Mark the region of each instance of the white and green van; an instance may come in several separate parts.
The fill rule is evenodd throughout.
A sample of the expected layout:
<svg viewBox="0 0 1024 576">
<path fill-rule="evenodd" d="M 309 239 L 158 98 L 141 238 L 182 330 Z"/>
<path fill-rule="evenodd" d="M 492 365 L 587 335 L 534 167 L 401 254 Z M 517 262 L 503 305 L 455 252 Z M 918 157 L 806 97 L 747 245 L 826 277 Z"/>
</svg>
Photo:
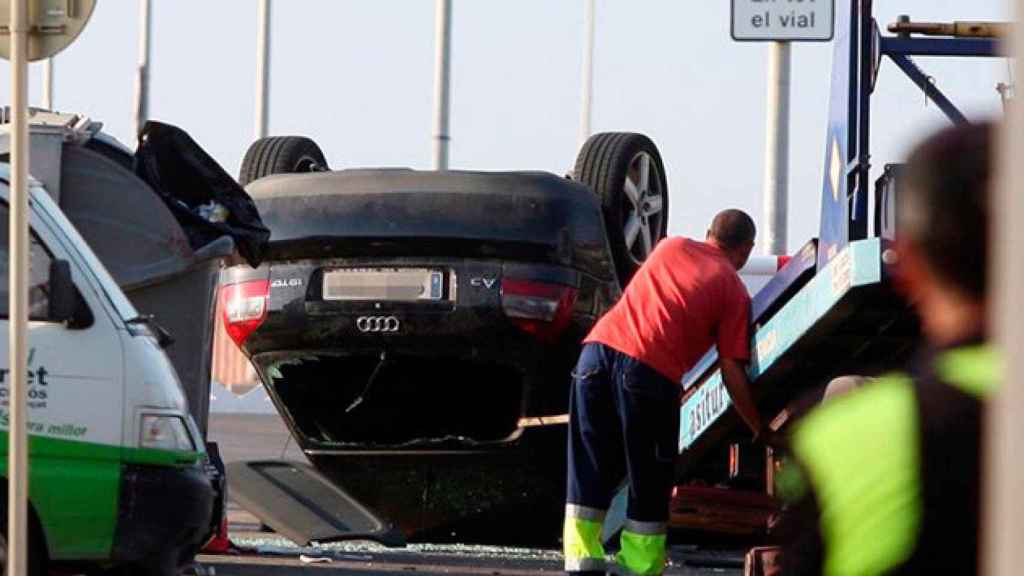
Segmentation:
<svg viewBox="0 0 1024 576">
<path fill-rule="evenodd" d="M 47 566 L 96 569 L 129 565 L 133 573 L 176 574 L 209 537 L 215 496 L 213 475 L 198 428 L 189 414 L 181 384 L 160 344 L 159 330 L 140 317 L 86 243 L 38 182 L 30 183 L 31 267 L 28 388 L 30 460 L 30 571 L 41 573 Z M 0 471 L 6 479 L 8 401 L 7 306 L 9 166 L 0 165 L 0 310 Z M 6 528 L 6 513 L 0 513 L 0 528 Z"/>
</svg>

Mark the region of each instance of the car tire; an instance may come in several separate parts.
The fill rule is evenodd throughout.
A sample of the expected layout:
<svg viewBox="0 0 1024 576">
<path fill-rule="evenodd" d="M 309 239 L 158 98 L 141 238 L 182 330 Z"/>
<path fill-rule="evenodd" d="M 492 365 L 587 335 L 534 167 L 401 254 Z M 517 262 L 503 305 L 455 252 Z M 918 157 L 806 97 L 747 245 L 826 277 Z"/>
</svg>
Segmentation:
<svg viewBox="0 0 1024 576">
<path fill-rule="evenodd" d="M 574 170 L 574 179 L 590 188 L 601 200 L 607 232 L 620 284 L 624 287 L 658 242 L 667 235 L 668 213 L 668 192 L 664 166 L 658 149 L 648 137 L 639 133 L 610 132 L 595 134 L 586 141 L 578 154 Z"/>
<path fill-rule="evenodd" d="M 269 175 L 322 171 L 328 170 L 327 162 L 321 148 L 310 138 L 298 136 L 276 136 L 259 139 L 250 146 L 244 157 L 239 175 L 239 183 L 244 186 L 253 181 Z"/>
</svg>

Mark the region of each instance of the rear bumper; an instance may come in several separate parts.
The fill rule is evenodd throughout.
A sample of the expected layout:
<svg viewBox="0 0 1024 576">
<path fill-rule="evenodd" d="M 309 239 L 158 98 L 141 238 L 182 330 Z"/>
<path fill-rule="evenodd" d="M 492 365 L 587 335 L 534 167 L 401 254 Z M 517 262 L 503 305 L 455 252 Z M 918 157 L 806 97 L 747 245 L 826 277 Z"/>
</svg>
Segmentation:
<svg viewBox="0 0 1024 576">
<path fill-rule="evenodd" d="M 128 464 L 123 469 L 117 522 L 112 557 L 115 564 L 142 564 L 177 569 L 187 565 L 209 537 L 218 492 L 215 489 L 216 479 L 203 467 L 197 465 L 183 468 Z"/>
</svg>

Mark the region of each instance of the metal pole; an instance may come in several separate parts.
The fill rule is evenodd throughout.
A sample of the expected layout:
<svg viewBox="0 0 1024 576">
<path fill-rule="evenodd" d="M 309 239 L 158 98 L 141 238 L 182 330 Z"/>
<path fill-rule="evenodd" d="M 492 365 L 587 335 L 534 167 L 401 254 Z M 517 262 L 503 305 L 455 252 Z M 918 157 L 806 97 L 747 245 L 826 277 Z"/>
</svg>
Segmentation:
<svg viewBox="0 0 1024 576">
<path fill-rule="evenodd" d="M 767 92 L 764 183 L 763 196 L 764 223 L 761 238 L 763 252 L 768 255 L 785 255 L 787 248 L 787 212 L 789 144 L 791 61 L 791 45 L 787 42 L 773 42 L 769 44 Z"/>
<path fill-rule="evenodd" d="M 993 235 L 994 258 L 992 306 L 989 311 L 990 324 L 1004 359 L 1002 387 L 993 400 L 986 423 L 984 509 L 983 573 L 995 576 L 1015 576 L 1021 573 L 1020 544 L 1024 526 L 1024 463 L 1019 454 L 1019 440 L 1024 437 L 1024 387 L 1019 379 L 1024 370 L 1024 328 L 1020 321 L 1020 295 L 1024 285 L 1024 260 L 1020 259 L 1019 248 L 1024 242 L 1024 227 L 1019 225 L 1024 217 L 1024 199 L 1018 191 L 1024 179 L 1024 165 L 1019 160 L 1024 152 L 1024 113 L 1019 106 L 1007 106 L 1001 139 L 999 179 L 992 205 L 996 229 Z M 1007 54 L 1017 56 L 1009 61 L 1015 68 L 1024 54 L 1024 29 L 1017 25 L 1010 37 Z M 1024 0 L 1014 0 L 1017 19 L 1024 15 Z"/>
<path fill-rule="evenodd" d="M 435 19 L 435 41 L 436 45 L 435 62 L 435 97 L 433 165 L 434 170 L 447 170 L 449 163 L 449 144 L 450 140 L 449 125 L 450 90 L 451 0 L 436 0 Z"/>
<path fill-rule="evenodd" d="M 584 0 L 584 43 L 581 78 L 581 107 L 578 144 L 581 148 L 591 134 L 593 74 L 593 62 L 595 27 L 595 0 Z"/>
<path fill-rule="evenodd" d="M 8 461 L 8 529 L 7 574 L 22 576 L 27 573 L 27 520 L 28 464 L 26 428 L 27 325 L 28 315 L 28 204 L 27 195 L 28 159 L 27 96 L 28 70 L 28 0 L 15 0 L 10 3 L 11 73 L 11 111 L 10 152 L 11 166 L 9 240 L 9 375 L 10 379 L 8 428 L 9 436 Z"/>
<path fill-rule="evenodd" d="M 255 125 L 254 130 L 256 139 L 265 138 L 268 134 L 269 119 L 268 115 L 270 78 L 270 22 L 271 18 L 270 9 L 270 0 L 259 0 L 257 12 L 257 46 L 256 75 Z"/>
<path fill-rule="evenodd" d="M 152 21 L 151 16 L 151 0 L 139 0 L 138 58 L 137 70 L 134 99 L 134 129 L 133 136 L 137 136 L 149 116 L 149 84 L 151 51 L 150 38 Z"/>
<path fill-rule="evenodd" d="M 53 57 L 44 59 L 43 64 L 42 87 L 42 108 L 49 110 L 53 110 L 53 70 L 54 66 Z"/>
</svg>

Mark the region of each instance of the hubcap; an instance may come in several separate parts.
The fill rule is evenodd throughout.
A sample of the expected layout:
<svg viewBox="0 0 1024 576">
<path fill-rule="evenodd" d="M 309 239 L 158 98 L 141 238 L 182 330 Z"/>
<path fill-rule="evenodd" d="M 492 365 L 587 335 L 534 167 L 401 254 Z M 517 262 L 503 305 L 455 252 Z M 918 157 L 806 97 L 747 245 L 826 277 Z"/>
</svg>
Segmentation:
<svg viewBox="0 0 1024 576">
<path fill-rule="evenodd" d="M 651 252 L 663 229 L 664 215 L 664 192 L 661 186 L 661 180 L 657 167 L 649 153 L 640 152 L 631 160 L 624 185 L 623 204 L 623 235 L 630 258 L 636 264 L 642 263 Z"/>
</svg>

